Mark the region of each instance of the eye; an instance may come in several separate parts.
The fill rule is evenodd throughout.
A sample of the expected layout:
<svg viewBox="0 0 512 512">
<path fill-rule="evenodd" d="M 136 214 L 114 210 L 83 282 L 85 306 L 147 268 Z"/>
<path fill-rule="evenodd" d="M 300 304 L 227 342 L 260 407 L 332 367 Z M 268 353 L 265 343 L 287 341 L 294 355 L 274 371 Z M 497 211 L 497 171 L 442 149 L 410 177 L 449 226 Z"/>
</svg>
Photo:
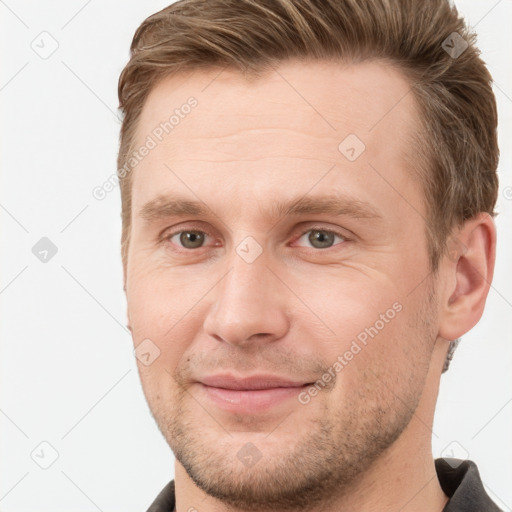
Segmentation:
<svg viewBox="0 0 512 512">
<path fill-rule="evenodd" d="M 334 231 L 318 228 L 313 228 L 302 234 L 302 236 L 298 240 L 306 239 L 308 244 L 309 243 L 316 249 L 324 249 L 329 248 L 333 246 L 336 238 L 340 239 L 341 241 L 345 241 L 346 239 L 342 234 Z"/>
<path fill-rule="evenodd" d="M 166 240 L 170 242 L 178 245 L 186 249 L 196 249 L 201 247 L 204 243 L 207 236 L 209 236 L 205 232 L 197 230 L 185 230 L 167 236 Z M 177 237 L 179 242 L 172 241 Z"/>
<path fill-rule="evenodd" d="M 332 230 L 320 228 L 312 228 L 302 234 L 297 240 L 299 246 L 310 247 L 317 249 L 327 249 L 340 244 L 336 244 L 336 240 L 343 242 L 349 240 L 342 234 Z M 168 234 L 164 237 L 164 241 L 186 250 L 202 249 L 210 235 L 202 230 L 189 229 L 191 230 L 184 230 Z"/>
</svg>

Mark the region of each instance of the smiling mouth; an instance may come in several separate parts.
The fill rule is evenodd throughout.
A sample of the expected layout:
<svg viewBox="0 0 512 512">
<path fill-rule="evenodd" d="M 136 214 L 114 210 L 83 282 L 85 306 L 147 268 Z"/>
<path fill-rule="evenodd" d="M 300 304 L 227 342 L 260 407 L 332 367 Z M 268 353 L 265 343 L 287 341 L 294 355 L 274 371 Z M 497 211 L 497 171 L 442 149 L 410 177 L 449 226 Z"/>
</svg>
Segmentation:
<svg viewBox="0 0 512 512">
<path fill-rule="evenodd" d="M 220 408 L 228 412 L 250 414 L 268 411 L 278 405 L 297 397 L 299 393 L 312 384 L 298 381 L 294 381 L 280 377 L 264 375 L 241 378 L 226 375 L 220 376 L 204 377 L 199 383 L 208 400 Z"/>
</svg>

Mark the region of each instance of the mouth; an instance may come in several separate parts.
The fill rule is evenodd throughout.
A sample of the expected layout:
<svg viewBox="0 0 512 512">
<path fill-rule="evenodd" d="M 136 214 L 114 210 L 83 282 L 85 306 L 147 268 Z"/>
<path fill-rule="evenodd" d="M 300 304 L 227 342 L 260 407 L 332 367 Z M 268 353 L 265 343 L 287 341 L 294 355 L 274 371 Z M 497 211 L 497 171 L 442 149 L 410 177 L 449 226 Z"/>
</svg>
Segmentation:
<svg viewBox="0 0 512 512">
<path fill-rule="evenodd" d="M 251 414 L 268 411 L 278 405 L 297 397 L 299 393 L 312 384 L 304 381 L 293 381 L 282 377 L 267 375 L 257 375 L 249 377 L 239 378 L 227 375 L 203 377 L 198 383 L 209 401 L 224 411 L 241 414 Z"/>
</svg>

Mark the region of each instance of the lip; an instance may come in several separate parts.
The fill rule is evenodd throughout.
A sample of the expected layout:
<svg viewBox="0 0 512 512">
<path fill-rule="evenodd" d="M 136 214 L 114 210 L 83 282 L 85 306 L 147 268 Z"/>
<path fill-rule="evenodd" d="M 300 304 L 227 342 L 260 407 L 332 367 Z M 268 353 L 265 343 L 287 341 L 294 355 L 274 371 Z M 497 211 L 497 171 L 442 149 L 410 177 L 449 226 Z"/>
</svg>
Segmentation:
<svg viewBox="0 0 512 512">
<path fill-rule="evenodd" d="M 211 387 L 235 390 L 261 390 L 273 388 L 280 388 L 301 387 L 308 383 L 301 381 L 295 381 L 278 376 L 262 374 L 239 378 L 228 374 L 207 376 L 198 380 L 203 384 Z"/>
<path fill-rule="evenodd" d="M 248 377 L 239 378 L 229 375 L 218 375 L 201 378 L 199 382 L 207 398 L 218 407 L 229 412 L 243 414 L 251 414 L 268 411 L 275 406 L 297 396 L 303 389 L 311 384 L 303 381 L 294 381 L 282 377 L 269 375 L 255 375 Z"/>
</svg>

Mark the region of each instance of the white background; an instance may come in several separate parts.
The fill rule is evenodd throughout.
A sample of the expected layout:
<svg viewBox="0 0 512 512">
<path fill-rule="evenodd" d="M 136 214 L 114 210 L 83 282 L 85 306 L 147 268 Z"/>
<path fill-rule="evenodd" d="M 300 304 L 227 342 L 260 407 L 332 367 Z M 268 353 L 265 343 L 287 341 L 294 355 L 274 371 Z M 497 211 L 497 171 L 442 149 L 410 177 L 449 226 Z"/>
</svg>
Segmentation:
<svg viewBox="0 0 512 512">
<path fill-rule="evenodd" d="M 120 196 L 117 188 L 102 201 L 94 199 L 91 191 L 115 173 L 120 123 L 117 114 L 117 81 L 125 62 L 134 31 L 147 16 L 168 5 L 166 1 L 135 2 L 78 0 L 45 2 L 1 0 L 3 58 L 0 79 L 2 109 L 0 213 L 1 245 L 0 305 L 1 309 L 0 510 L 4 512 L 39 511 L 143 511 L 173 475 L 173 456 L 151 417 L 140 385 L 126 324 L 120 253 Z M 497 224 L 499 237 L 496 273 L 483 319 L 462 341 L 448 374 L 443 375 L 433 436 L 433 455 L 463 455 L 477 462 L 488 492 L 503 510 L 512 510 L 512 385 L 512 283 L 512 178 L 511 174 L 512 106 L 511 37 L 512 0 L 455 2 L 479 36 L 479 46 L 493 76 L 500 117 L 500 189 Z M 31 248 L 43 237 L 48 237 L 59 250 L 46 264 L 35 257 Z M 46 59 L 41 58 L 30 45 L 48 48 L 58 43 L 58 49 Z M 60 456 L 47 470 L 35 463 L 51 463 L 52 450 L 43 441 L 50 443 Z"/>
</svg>

